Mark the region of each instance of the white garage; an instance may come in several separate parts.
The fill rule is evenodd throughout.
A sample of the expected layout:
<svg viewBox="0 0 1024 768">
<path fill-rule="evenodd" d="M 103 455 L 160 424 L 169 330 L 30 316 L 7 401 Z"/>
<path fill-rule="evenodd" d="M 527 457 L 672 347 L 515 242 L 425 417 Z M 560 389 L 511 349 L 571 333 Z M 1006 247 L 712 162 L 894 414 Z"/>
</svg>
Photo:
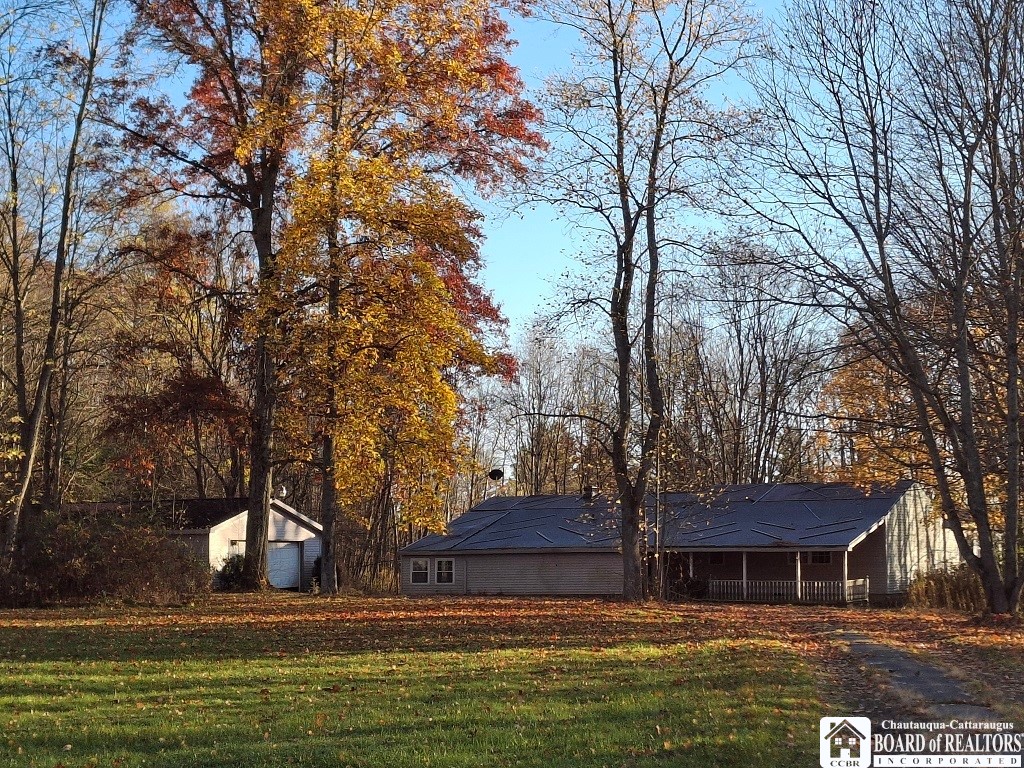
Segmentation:
<svg viewBox="0 0 1024 768">
<path fill-rule="evenodd" d="M 221 499 L 177 499 L 165 513 L 170 533 L 185 542 L 202 558 L 208 561 L 213 572 L 220 570 L 228 558 L 245 552 L 245 532 L 248 515 L 248 501 L 244 498 Z M 308 590 L 318 575 L 313 572 L 315 562 L 321 553 L 322 526 L 278 499 L 272 499 L 267 558 L 269 583 L 276 588 Z"/>
<path fill-rule="evenodd" d="M 267 562 L 267 574 L 270 585 L 282 589 L 299 589 L 301 582 L 301 559 L 302 545 L 297 542 L 286 542 L 272 541 L 268 543 Z"/>
</svg>

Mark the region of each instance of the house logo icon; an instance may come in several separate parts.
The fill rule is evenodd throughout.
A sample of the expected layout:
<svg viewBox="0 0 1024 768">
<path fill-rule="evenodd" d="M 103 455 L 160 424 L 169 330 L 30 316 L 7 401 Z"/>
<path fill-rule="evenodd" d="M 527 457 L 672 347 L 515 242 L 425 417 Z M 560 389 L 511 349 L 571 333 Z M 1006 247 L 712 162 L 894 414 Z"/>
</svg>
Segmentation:
<svg viewBox="0 0 1024 768">
<path fill-rule="evenodd" d="M 871 764 L 870 719 L 861 717 L 827 717 L 820 720 L 820 763 L 823 768 L 869 768 Z"/>
</svg>

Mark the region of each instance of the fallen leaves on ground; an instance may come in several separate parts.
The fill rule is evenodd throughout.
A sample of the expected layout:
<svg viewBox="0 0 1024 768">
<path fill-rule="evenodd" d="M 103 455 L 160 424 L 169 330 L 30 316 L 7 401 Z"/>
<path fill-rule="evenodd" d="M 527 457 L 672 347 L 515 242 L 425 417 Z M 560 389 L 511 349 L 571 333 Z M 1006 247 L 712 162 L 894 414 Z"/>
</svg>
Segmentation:
<svg viewBox="0 0 1024 768">
<path fill-rule="evenodd" d="M 840 630 L 860 632 L 874 640 L 916 653 L 996 691 L 1012 706 L 1024 706 L 1024 630 L 1014 625 L 980 625 L 963 614 L 880 609 L 692 603 L 635 605 L 595 599 L 487 598 L 312 597 L 287 593 L 216 595 L 209 602 L 172 610 L 131 607 L 0 611 L 0 658 L 114 660 L 130 647 L 133 661 L 166 660 L 202 653 L 254 658 L 309 653 L 346 653 L 401 650 L 457 651 L 528 648 L 537 650 L 567 648 L 593 649 L 633 643 L 660 645 L 713 642 L 734 638 L 782 643 L 819 667 L 828 685 L 839 686 L 839 705 L 875 696 L 874 709 L 886 705 L 876 683 L 859 672 L 836 633 Z M 143 642 L 125 643 L 126 634 Z"/>
</svg>

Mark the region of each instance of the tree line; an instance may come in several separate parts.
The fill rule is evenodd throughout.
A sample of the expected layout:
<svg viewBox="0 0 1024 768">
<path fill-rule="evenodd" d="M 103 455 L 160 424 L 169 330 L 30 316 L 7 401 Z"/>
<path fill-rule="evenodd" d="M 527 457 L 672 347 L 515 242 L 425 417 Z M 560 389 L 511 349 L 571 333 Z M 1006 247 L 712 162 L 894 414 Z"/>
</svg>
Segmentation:
<svg viewBox="0 0 1024 768">
<path fill-rule="evenodd" d="M 910 475 L 929 485 L 994 613 L 1016 611 L 1020 598 L 1020 338 L 1024 9 L 1018 0 L 881 4 L 860 0 L 790 0 L 781 18 L 765 23 L 733 0 L 673 4 L 649 0 L 551 0 L 531 10 L 577 34 L 578 52 L 531 103 L 509 59 L 508 6 L 486 0 L 230 0 L 14 2 L 0 23 L 0 153 L 5 191 L 0 236 L 3 561 L 12 568 L 68 500 L 181 496 L 249 496 L 245 581 L 263 585 L 270 499 L 281 487 L 325 525 L 321 587 L 336 592 L 339 577 L 387 585 L 397 546 L 489 494 L 606 490 L 621 504 L 626 599 L 643 598 L 644 501 L 653 490 L 686 490 L 718 484 L 818 479 L 878 482 Z M 466 190 L 555 205 L 580 234 L 580 278 L 562 286 L 558 311 L 538 321 L 512 357 L 501 342 L 502 315 L 480 282 L 480 217 Z M 728 102 L 721 89 L 748 94 Z"/>
<path fill-rule="evenodd" d="M 536 109 L 521 97 L 522 83 L 504 58 L 511 44 L 497 5 L 487 2 L 138 2 L 115 6 L 99 1 L 7 5 L 4 17 L 4 236 L 5 410 L 7 429 L 2 551 L 5 562 L 15 564 L 66 499 L 246 495 L 251 499 L 244 576 L 250 587 L 263 585 L 269 504 L 281 483 L 312 487 L 326 531 L 322 589 L 334 592 L 337 509 L 401 508 L 406 524 L 440 525 L 440 488 L 457 460 L 454 450 L 461 382 L 508 367 L 487 337 L 500 315 L 480 285 L 478 215 L 457 192 L 461 184 L 489 191 L 524 174 L 527 160 L 542 146 Z"/>
</svg>

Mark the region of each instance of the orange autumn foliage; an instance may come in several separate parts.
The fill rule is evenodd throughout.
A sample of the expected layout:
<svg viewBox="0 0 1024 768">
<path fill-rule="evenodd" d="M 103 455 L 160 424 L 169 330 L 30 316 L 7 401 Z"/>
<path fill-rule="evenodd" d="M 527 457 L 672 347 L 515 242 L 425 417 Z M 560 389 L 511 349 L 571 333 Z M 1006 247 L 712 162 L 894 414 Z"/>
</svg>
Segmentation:
<svg viewBox="0 0 1024 768">
<path fill-rule="evenodd" d="M 274 300 L 253 317 L 260 324 L 273 315 L 282 318 L 281 353 L 294 384 L 285 395 L 281 421 L 294 446 L 308 445 L 311 457 L 325 436 L 331 436 L 331 454 L 322 471 L 340 505 L 351 510 L 386 482 L 404 523 L 435 528 L 443 526 L 443 491 L 461 461 L 456 432 L 460 402 L 456 378 L 474 371 L 495 370 L 500 360 L 485 348 L 481 335 L 501 318 L 476 279 L 479 261 L 475 212 L 453 192 L 450 179 L 461 176 L 484 190 L 524 172 L 527 159 L 542 142 L 531 126 L 539 114 L 518 96 L 522 83 L 503 57 L 508 48 L 507 29 L 491 0 L 367 2 L 357 0 L 308 7 L 311 100 L 301 167 L 290 181 L 291 215 L 282 240 Z"/>
</svg>

